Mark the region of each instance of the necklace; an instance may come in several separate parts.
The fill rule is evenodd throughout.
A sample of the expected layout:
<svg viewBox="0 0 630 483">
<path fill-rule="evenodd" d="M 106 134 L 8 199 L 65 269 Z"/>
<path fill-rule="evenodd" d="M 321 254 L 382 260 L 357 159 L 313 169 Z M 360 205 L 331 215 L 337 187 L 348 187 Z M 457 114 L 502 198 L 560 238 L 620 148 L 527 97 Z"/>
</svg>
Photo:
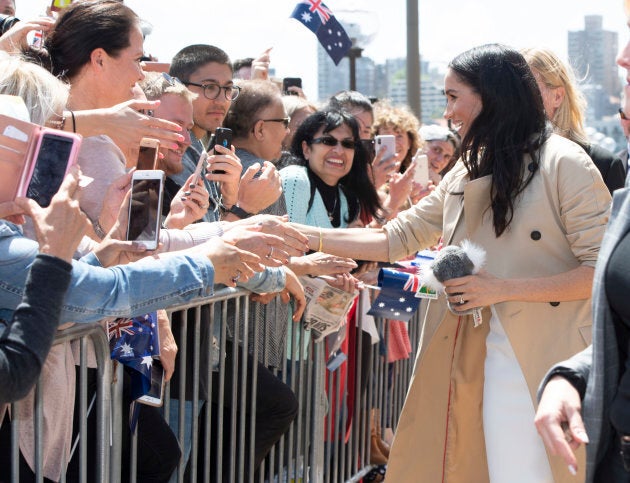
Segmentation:
<svg viewBox="0 0 630 483">
<path fill-rule="evenodd" d="M 333 221 L 336 209 L 338 200 L 339 199 L 338 192 L 337 192 L 335 197 L 334 202 L 332 209 L 333 210 L 328 211 L 328 209 L 326 206 L 327 210 L 327 214 L 330 222 L 332 223 L 332 221 Z"/>
</svg>

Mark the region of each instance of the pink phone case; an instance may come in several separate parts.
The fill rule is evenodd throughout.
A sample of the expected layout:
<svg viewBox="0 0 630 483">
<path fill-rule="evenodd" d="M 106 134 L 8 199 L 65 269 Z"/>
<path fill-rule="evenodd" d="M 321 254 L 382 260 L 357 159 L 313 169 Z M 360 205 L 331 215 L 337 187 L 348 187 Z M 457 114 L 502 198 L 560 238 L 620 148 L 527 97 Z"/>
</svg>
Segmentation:
<svg viewBox="0 0 630 483">
<path fill-rule="evenodd" d="M 37 135 L 42 127 L 26 122 L 4 115 L 0 115 L 0 175 L 3 181 L 0 187 L 0 202 L 12 201 L 20 192 L 28 162 L 37 142 Z"/>
<path fill-rule="evenodd" d="M 0 202 L 11 201 L 17 197 L 26 194 L 34 169 L 43 135 L 48 132 L 61 136 L 72 138 L 73 146 L 68 161 L 65 173 L 76 163 L 78 152 L 81 142 L 81 135 L 74 134 L 47 128 L 4 115 L 0 115 L 0 176 L 2 176 L 3 182 L 0 188 Z"/>
<path fill-rule="evenodd" d="M 44 139 L 48 134 L 67 138 L 72 141 L 72 147 L 68 157 L 64 173 L 64 177 L 77 161 L 78 155 L 82 140 L 81 136 L 77 134 L 44 127 L 41 127 L 37 135 L 37 144 L 32 154 L 25 167 L 25 171 L 16 196 L 26 196 L 27 191 L 35 168 L 41 146 Z"/>
</svg>

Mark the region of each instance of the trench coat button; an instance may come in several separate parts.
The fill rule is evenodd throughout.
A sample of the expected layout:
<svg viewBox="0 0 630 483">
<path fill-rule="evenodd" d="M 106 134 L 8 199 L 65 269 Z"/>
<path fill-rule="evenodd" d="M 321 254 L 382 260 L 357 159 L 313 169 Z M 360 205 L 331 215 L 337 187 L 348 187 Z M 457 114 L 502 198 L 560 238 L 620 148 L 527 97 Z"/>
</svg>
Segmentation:
<svg viewBox="0 0 630 483">
<path fill-rule="evenodd" d="M 530 162 L 528 166 L 528 170 L 533 173 L 536 169 L 537 168 L 537 164 L 534 162 Z"/>
<path fill-rule="evenodd" d="M 535 230 L 531 232 L 530 236 L 532 240 L 537 241 L 541 239 L 541 235 L 540 231 L 536 230 Z"/>
<path fill-rule="evenodd" d="M 550 302 L 550 305 L 554 307 L 556 307 L 560 305 L 560 302 Z"/>
</svg>

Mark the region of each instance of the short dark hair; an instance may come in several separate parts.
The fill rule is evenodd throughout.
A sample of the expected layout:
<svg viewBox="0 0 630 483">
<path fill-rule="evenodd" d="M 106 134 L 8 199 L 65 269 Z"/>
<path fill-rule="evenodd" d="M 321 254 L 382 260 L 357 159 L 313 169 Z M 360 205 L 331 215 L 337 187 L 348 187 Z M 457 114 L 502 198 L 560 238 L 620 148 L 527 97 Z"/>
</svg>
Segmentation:
<svg viewBox="0 0 630 483">
<path fill-rule="evenodd" d="M 327 108 L 338 110 L 341 109 L 348 111 L 357 110 L 366 111 L 373 115 L 373 107 L 372 103 L 368 97 L 357 91 L 345 90 L 337 93 L 330 98 L 328 102 Z"/>
<path fill-rule="evenodd" d="M 209 63 L 216 63 L 229 66 L 232 72 L 232 64 L 226 52 L 215 46 L 204 44 L 194 44 L 186 47 L 177 52 L 173 58 L 170 65 L 169 74 L 183 81 L 188 81 L 195 71 L 201 67 Z"/>
<path fill-rule="evenodd" d="M 281 104 L 281 93 L 278 87 L 274 84 L 268 81 L 260 80 L 238 80 L 235 84 L 241 88 L 239 95 L 231 104 L 223 124 L 224 127 L 231 129 L 235 138 L 245 138 L 252 130 L 255 124 L 258 120 L 257 116 L 259 112 L 271 105 L 276 98 Z"/>
<path fill-rule="evenodd" d="M 232 66 L 233 68 L 233 72 L 236 72 L 243 67 L 251 67 L 254 60 L 254 58 L 250 57 L 249 57 L 241 59 L 237 59 L 233 62 Z"/>
<path fill-rule="evenodd" d="M 134 11 L 119 1 L 113 0 L 97 0 L 73 3 L 63 10 L 50 33 L 46 37 L 45 46 L 50 56 L 52 74 L 70 79 L 77 75 L 82 67 L 90 61 L 90 56 L 95 49 L 102 48 L 109 56 L 116 57 L 119 53 L 130 45 L 130 34 L 132 27 L 139 24 L 139 18 Z"/>
</svg>

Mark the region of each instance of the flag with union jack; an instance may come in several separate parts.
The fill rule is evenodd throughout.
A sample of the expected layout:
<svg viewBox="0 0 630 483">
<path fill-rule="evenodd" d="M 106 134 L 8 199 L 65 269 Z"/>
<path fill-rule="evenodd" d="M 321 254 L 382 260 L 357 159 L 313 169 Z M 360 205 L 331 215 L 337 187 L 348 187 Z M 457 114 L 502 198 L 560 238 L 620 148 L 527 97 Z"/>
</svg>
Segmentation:
<svg viewBox="0 0 630 483">
<path fill-rule="evenodd" d="M 159 355 L 159 338 L 156 311 L 129 319 L 121 318 L 108 322 L 108 334 L 110 345 L 110 358 L 117 361 L 140 377 L 132 377 L 138 384 L 132 383 L 132 398 L 135 399 L 149 391 L 151 380 L 151 370 L 153 357 Z"/>
<path fill-rule="evenodd" d="M 415 293 L 418 289 L 420 285 L 420 279 L 418 275 L 388 268 L 382 268 L 379 273 L 378 278 L 378 284 L 380 291 L 367 314 L 374 316 L 396 320 L 409 321 L 418 308 L 421 300 L 420 298 L 415 297 Z"/>
<path fill-rule="evenodd" d="M 320 43 L 337 66 L 352 46 L 352 42 L 342 25 L 336 19 L 329 8 L 320 0 L 303 0 L 297 4 L 291 16 L 299 21 L 316 35 Z"/>
</svg>

